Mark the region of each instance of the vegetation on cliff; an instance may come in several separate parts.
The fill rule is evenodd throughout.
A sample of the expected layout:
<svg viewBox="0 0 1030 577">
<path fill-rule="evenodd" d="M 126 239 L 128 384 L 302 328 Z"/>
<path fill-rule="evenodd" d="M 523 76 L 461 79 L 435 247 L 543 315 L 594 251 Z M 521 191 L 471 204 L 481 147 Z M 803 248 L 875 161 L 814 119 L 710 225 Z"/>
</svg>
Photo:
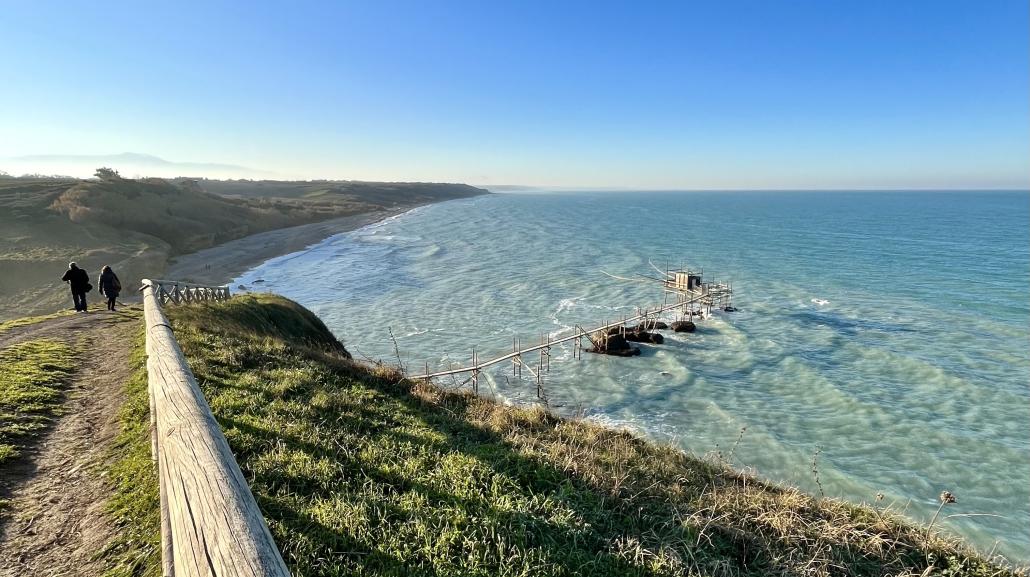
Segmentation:
<svg viewBox="0 0 1030 577">
<path fill-rule="evenodd" d="M 533 409 L 506 406 L 468 394 L 404 380 L 389 368 L 356 365 L 324 325 L 300 306 L 279 297 L 264 295 L 168 309 L 175 332 L 293 573 L 305 575 L 1014 575 L 1011 571 L 930 528 L 919 527 L 885 510 L 812 497 L 790 488 L 774 486 L 711 461 L 619 431 Z M 146 422 L 144 406 L 127 417 L 127 428 Z M 123 519 L 139 518 L 156 530 L 152 514 L 139 509 Z M 151 550 L 147 564 L 135 566 L 131 573 L 152 572 L 156 557 Z M 135 444 L 145 448 L 148 439 L 137 433 Z"/>
</svg>

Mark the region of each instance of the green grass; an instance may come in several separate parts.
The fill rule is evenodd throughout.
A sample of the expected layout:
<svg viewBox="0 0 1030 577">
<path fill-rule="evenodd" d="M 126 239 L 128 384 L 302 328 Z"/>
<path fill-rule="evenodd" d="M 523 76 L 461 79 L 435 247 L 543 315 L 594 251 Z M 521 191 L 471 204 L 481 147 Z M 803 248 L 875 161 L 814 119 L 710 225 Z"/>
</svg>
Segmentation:
<svg viewBox="0 0 1030 577">
<path fill-rule="evenodd" d="M 887 575 L 1015 575 L 948 538 L 912 524 L 886 511 L 815 498 L 790 488 L 772 486 L 714 463 L 618 430 L 560 418 L 541 410 L 508 407 L 467 394 L 404 381 L 387 369 L 356 366 L 313 315 L 285 299 L 266 295 L 239 297 L 228 303 L 169 308 L 175 332 L 252 488 L 287 563 L 295 575 Z M 140 434 L 133 442 L 143 447 L 147 442 Z"/>
<path fill-rule="evenodd" d="M 75 367 L 75 357 L 71 348 L 63 343 L 49 340 L 34 340 L 13 345 L 0 351 L 0 466 L 5 466 L 22 452 L 44 430 L 59 411 L 63 388 Z"/>
<path fill-rule="evenodd" d="M 75 311 L 69 310 L 64 310 L 52 314 L 19 318 L 6 321 L 0 323 L 0 333 L 4 332 L 11 329 L 34 324 L 60 317 L 75 314 Z"/>
<path fill-rule="evenodd" d="M 151 442 L 148 392 L 144 333 L 141 327 L 131 359 L 133 373 L 126 385 L 124 403 L 119 412 L 120 430 L 114 448 L 115 458 L 110 461 L 105 473 L 113 489 L 113 495 L 106 507 L 119 529 L 114 539 L 100 554 L 107 560 L 108 568 L 105 577 L 160 576 L 160 520 L 158 482 L 155 468 L 151 458 Z"/>
</svg>

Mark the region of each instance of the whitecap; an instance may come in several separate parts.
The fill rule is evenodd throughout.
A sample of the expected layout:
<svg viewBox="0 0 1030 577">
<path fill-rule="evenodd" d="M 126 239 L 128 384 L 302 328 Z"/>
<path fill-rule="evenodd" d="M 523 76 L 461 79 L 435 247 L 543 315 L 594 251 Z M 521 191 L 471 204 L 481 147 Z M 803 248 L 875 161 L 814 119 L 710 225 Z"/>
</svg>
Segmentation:
<svg viewBox="0 0 1030 577">
<path fill-rule="evenodd" d="M 554 314 L 557 315 L 563 312 L 570 310 L 575 307 L 576 303 L 574 299 L 567 298 L 560 301 L 557 309 Z"/>
</svg>

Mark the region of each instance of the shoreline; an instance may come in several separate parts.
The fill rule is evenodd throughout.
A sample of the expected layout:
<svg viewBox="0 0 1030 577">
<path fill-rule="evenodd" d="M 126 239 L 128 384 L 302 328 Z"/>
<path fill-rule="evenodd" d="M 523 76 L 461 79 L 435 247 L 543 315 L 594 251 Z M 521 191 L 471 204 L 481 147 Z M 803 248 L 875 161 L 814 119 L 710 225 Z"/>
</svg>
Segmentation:
<svg viewBox="0 0 1030 577">
<path fill-rule="evenodd" d="M 338 234 L 352 231 L 433 203 L 422 203 L 397 208 L 360 213 L 318 222 L 267 231 L 248 236 L 170 259 L 164 274 L 165 278 L 202 284 L 217 285 L 227 284 L 243 273 L 271 259 L 303 250 Z"/>
</svg>

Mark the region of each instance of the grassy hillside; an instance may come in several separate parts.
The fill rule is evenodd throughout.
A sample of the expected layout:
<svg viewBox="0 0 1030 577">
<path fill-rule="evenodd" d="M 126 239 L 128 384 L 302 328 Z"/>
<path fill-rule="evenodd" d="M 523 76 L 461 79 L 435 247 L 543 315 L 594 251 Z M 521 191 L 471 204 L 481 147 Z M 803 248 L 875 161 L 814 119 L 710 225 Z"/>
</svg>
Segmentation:
<svg viewBox="0 0 1030 577">
<path fill-rule="evenodd" d="M 161 275 L 169 258 L 259 232 L 377 210 L 476 195 L 486 191 L 462 185 L 360 183 L 354 188 L 348 183 L 262 183 L 148 179 L 138 180 L 114 178 L 102 180 L 0 178 L 0 297 L 0 320 L 48 312 L 70 306 L 68 295 L 59 279 L 71 259 L 95 273 L 106 263 L 114 267 L 127 289 L 141 277 Z"/>
<path fill-rule="evenodd" d="M 225 303 L 169 308 L 174 329 L 294 575 L 868 575 L 1015 575 L 930 528 L 917 527 L 887 511 L 814 497 L 740 474 L 719 463 L 695 458 L 676 449 L 582 421 L 562 419 L 541 410 L 509 407 L 467 394 L 401 380 L 387 368 L 355 365 L 318 319 L 294 303 L 276 296 L 242 296 Z M 154 572 L 155 517 L 135 499 L 123 498 L 118 514 L 142 536 L 121 549 L 119 559 L 134 559 L 133 573 L 120 564 L 117 574 Z M 145 431 L 145 403 L 126 419 L 128 430 Z M 137 490 L 147 475 L 140 484 L 123 471 L 119 484 Z M 137 433 L 136 452 L 145 456 L 147 436 Z"/>
<path fill-rule="evenodd" d="M 373 203 L 380 206 L 387 206 L 408 202 L 430 202 L 444 198 L 456 198 L 481 194 L 482 190 L 464 184 L 434 183 L 390 183 L 351 181 L 319 181 L 299 182 L 230 180 L 226 181 L 200 180 L 195 185 L 208 192 L 225 196 L 236 196 L 244 198 L 267 197 L 306 199 L 311 201 L 336 202 L 347 200 L 358 203 Z"/>
<path fill-rule="evenodd" d="M 104 226 L 119 230 L 135 231 L 155 237 L 168 244 L 171 251 L 176 254 L 191 252 L 222 242 L 264 230 L 321 220 L 361 210 L 361 205 L 304 203 L 286 199 L 242 199 L 222 197 L 203 191 L 192 180 L 177 185 L 160 179 L 118 180 L 80 182 L 69 188 L 54 200 L 49 209 L 66 217 L 71 223 L 89 226 Z"/>
</svg>

